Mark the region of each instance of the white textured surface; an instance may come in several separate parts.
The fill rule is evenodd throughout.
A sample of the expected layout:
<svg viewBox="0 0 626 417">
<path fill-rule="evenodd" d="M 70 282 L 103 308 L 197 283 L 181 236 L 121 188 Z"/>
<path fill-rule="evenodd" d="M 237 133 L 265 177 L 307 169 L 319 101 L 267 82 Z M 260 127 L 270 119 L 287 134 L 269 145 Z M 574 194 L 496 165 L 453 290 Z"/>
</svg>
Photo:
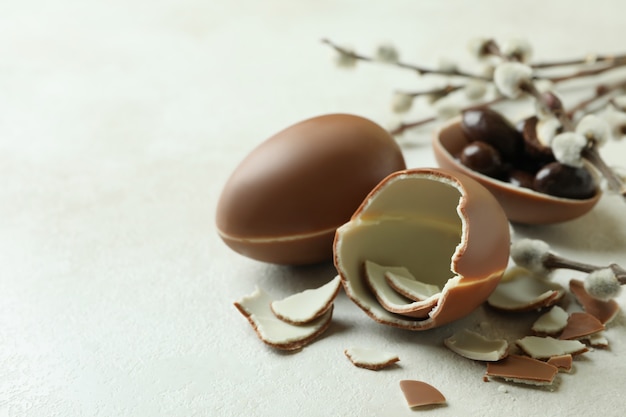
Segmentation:
<svg viewBox="0 0 626 417">
<path fill-rule="evenodd" d="M 230 251 L 218 238 L 214 226 L 215 204 L 226 178 L 242 157 L 272 133 L 304 118 L 331 111 L 352 112 L 388 124 L 391 90 L 418 85 L 412 73 L 362 65 L 354 72 L 341 71 L 331 64 L 332 53 L 318 41 L 325 36 L 368 52 L 380 41 L 393 41 L 408 60 L 434 66 L 441 57 L 466 59 L 466 40 L 471 36 L 525 36 L 533 43 L 537 59 L 579 56 L 592 51 L 603 53 L 626 50 L 623 1 L 413 1 L 366 2 L 354 0 L 321 1 L 78 0 L 25 0 L 0 2 L 0 416 L 368 416 L 411 416 L 398 385 L 401 379 L 421 379 L 439 388 L 448 399 L 447 405 L 426 411 L 431 416 L 623 415 L 622 387 L 626 368 L 626 324 L 622 313 L 606 330 L 611 349 L 595 351 L 576 361 L 574 374 L 559 376 L 554 391 L 482 382 L 484 366 L 459 357 L 442 346 L 442 340 L 464 326 L 511 340 L 525 335 L 536 315 L 509 316 L 482 309 L 457 324 L 420 334 L 377 325 L 340 293 L 330 329 L 321 339 L 297 354 L 283 354 L 263 345 L 231 303 L 260 285 L 278 298 L 324 284 L 336 274 L 331 265 L 285 269 L 248 260 Z M 589 216 L 571 223 L 539 228 L 517 227 L 518 235 L 547 239 L 559 252 L 590 261 L 626 263 L 626 219 L 623 202 L 606 196 Z M 394 351 L 403 359 L 399 366 L 375 373 L 355 367 L 344 358 L 343 350 L 354 345 Z M 427 144 L 429 128 L 408 135 L 406 149 L 409 166 L 435 164 Z M 625 163 L 625 144 L 611 146 L 605 154 L 611 163 Z"/>
</svg>

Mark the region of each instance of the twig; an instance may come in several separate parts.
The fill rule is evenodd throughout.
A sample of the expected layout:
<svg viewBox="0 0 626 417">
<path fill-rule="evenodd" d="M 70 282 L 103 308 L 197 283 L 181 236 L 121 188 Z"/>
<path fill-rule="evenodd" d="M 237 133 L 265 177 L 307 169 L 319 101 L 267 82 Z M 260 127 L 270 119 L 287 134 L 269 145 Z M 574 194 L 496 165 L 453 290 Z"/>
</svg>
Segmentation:
<svg viewBox="0 0 626 417">
<path fill-rule="evenodd" d="M 564 66 L 581 65 L 588 64 L 604 63 L 606 62 L 610 63 L 619 62 L 626 60 L 626 54 L 612 55 L 600 55 L 590 54 L 586 56 L 587 57 L 559 61 L 547 62 L 539 62 L 531 64 L 531 67 L 535 69 L 541 69 L 557 67 Z"/>
<path fill-rule="evenodd" d="M 458 70 L 459 69 L 451 70 L 442 70 L 420 66 L 399 61 L 391 63 L 386 63 L 389 65 L 398 66 L 397 67 L 414 71 L 420 75 L 431 74 L 450 76 L 456 76 L 487 81 L 491 81 L 489 77 Z M 328 39 L 324 38 L 321 42 L 330 46 L 338 52 L 349 56 L 355 59 L 368 62 L 378 62 L 377 60 L 369 56 L 363 55 L 349 50 L 334 43 Z"/>
<path fill-rule="evenodd" d="M 416 121 L 410 122 L 403 122 L 398 126 L 394 129 L 389 132 L 393 136 L 402 134 L 406 130 L 424 125 L 438 120 L 438 116 L 431 116 Z M 506 100 L 506 98 L 502 96 L 499 96 L 489 101 L 474 105 L 465 107 L 459 110 L 462 112 L 479 108 L 486 107 L 499 103 Z"/>
</svg>

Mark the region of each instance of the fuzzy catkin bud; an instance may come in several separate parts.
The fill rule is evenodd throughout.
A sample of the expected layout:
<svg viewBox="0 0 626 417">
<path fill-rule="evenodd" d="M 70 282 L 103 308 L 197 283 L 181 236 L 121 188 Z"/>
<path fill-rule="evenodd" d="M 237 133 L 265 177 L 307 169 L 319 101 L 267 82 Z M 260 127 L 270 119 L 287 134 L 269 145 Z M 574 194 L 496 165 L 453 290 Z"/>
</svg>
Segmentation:
<svg viewBox="0 0 626 417">
<path fill-rule="evenodd" d="M 564 132 L 555 136 L 551 143 L 552 150 L 556 160 L 563 164 L 575 167 L 581 167 L 584 165 L 581 153 L 588 144 L 588 140 L 581 134 L 574 132 Z"/>
<path fill-rule="evenodd" d="M 446 103 L 439 101 L 436 106 L 437 117 L 443 121 L 448 120 L 454 117 L 459 115 L 461 113 L 461 109 L 457 106 L 449 103 Z"/>
<path fill-rule="evenodd" d="M 488 47 L 492 40 L 487 38 L 472 38 L 468 43 L 468 48 L 471 54 L 475 57 L 479 59 L 483 59 L 490 55 Z"/>
<path fill-rule="evenodd" d="M 452 74 L 458 71 L 458 66 L 456 62 L 446 58 L 440 58 L 438 66 L 438 69 L 443 72 Z"/>
<path fill-rule="evenodd" d="M 543 93 L 554 90 L 554 83 L 550 80 L 544 78 L 540 78 L 540 79 L 535 80 L 535 86 L 537 90 L 541 93 Z"/>
<path fill-rule="evenodd" d="M 501 50 L 504 55 L 512 59 L 514 59 L 520 62 L 527 62 L 530 60 L 532 53 L 532 47 L 530 43 L 525 39 L 517 38 L 506 40 L 501 46 Z"/>
<path fill-rule="evenodd" d="M 584 281 L 585 290 L 593 297 L 604 301 L 617 297 L 621 291 L 621 286 L 612 269 L 608 268 L 604 268 L 591 272 Z"/>
<path fill-rule="evenodd" d="M 377 48 L 375 56 L 378 61 L 389 63 L 397 63 L 399 59 L 399 54 L 397 50 L 393 45 L 389 44 L 382 44 Z"/>
<path fill-rule="evenodd" d="M 510 256 L 517 265 L 533 272 L 538 275 L 546 276 L 552 271 L 545 267 L 544 262 L 550 254 L 550 248 L 548 244 L 542 240 L 532 239 L 522 239 L 512 243 L 510 250 Z"/>
<path fill-rule="evenodd" d="M 620 95 L 618 96 L 613 98 L 612 101 L 615 107 L 619 110 L 623 112 L 626 111 L 626 95 Z"/>
<path fill-rule="evenodd" d="M 536 126 L 536 132 L 539 142 L 546 146 L 550 146 L 555 136 L 559 133 L 562 128 L 561 122 L 556 117 L 552 116 L 547 118 L 539 120 Z"/>
<path fill-rule="evenodd" d="M 610 131 L 608 123 L 596 115 L 592 114 L 588 114 L 580 120 L 576 127 L 575 132 L 582 135 L 597 146 L 601 146 L 605 144 L 609 137 Z"/>
<path fill-rule="evenodd" d="M 466 97 L 470 100 L 478 100 L 484 97 L 487 91 L 487 83 L 481 80 L 474 79 L 468 81 L 463 90 Z"/>
<path fill-rule="evenodd" d="M 626 113 L 618 110 L 615 107 L 609 106 L 602 114 L 603 119 L 607 122 L 611 133 L 611 137 L 616 140 L 620 140 L 626 138 Z"/>
<path fill-rule="evenodd" d="M 355 56 L 353 51 L 348 48 L 344 48 L 341 50 L 337 50 L 337 53 L 335 57 L 335 63 L 338 67 L 347 68 L 352 68 L 356 66 L 358 60 Z"/>
<path fill-rule="evenodd" d="M 393 94 L 392 103 L 392 110 L 396 113 L 404 113 L 410 110 L 412 106 L 413 102 L 413 97 L 405 93 L 397 92 Z"/>
<path fill-rule="evenodd" d="M 496 67 L 494 74 L 494 82 L 499 91 L 505 96 L 509 98 L 516 98 L 523 94 L 523 90 L 522 88 L 524 84 L 532 82 L 532 68 L 526 65 L 516 62 L 503 62 Z"/>
</svg>

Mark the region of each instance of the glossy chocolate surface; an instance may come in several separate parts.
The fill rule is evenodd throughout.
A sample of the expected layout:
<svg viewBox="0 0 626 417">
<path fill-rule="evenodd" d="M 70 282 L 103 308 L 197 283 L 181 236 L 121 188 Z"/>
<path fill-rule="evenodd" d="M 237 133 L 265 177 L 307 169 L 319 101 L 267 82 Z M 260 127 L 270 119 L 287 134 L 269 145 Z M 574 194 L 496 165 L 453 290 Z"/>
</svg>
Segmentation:
<svg viewBox="0 0 626 417">
<path fill-rule="evenodd" d="M 505 118 L 500 113 L 488 108 L 479 108 L 465 111 L 464 111 L 461 117 L 461 127 L 467 138 L 471 141 L 478 141 L 487 143 L 499 151 L 505 159 L 513 159 L 520 156 L 523 150 L 523 138 L 519 131 Z"/>
<path fill-rule="evenodd" d="M 268 262 L 286 264 L 303 264 L 332 259 L 332 242 L 336 228 L 347 221 L 369 191 L 390 173 L 405 168 L 403 156 L 394 139 L 379 125 L 361 117 L 344 114 L 331 114 L 317 117 L 300 122 L 274 135 L 254 149 L 236 168 L 224 187 L 217 207 L 216 224 L 221 237 L 234 250 L 246 256 Z"/>
</svg>

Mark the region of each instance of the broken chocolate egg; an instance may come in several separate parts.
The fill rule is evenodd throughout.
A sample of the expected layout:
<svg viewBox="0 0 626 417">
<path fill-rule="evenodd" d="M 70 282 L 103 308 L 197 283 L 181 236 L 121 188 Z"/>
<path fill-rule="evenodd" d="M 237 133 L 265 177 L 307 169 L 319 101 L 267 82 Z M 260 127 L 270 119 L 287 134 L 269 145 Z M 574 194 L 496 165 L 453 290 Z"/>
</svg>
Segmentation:
<svg viewBox="0 0 626 417">
<path fill-rule="evenodd" d="M 452 120 L 437 130 L 433 139 L 433 149 L 435 157 L 439 166 L 467 175 L 485 186 L 496 198 L 502 206 L 510 221 L 528 224 L 546 224 L 562 222 L 574 219 L 583 215 L 590 211 L 599 200 L 601 193 L 599 189 L 590 197 L 583 199 L 574 199 L 558 197 L 534 191 L 525 187 L 521 187 L 483 175 L 463 165 L 456 157 L 470 141 L 461 126 L 461 120 L 457 118 Z"/>
<path fill-rule="evenodd" d="M 374 122 L 361 117 L 345 114 L 332 114 L 312 118 L 293 125 L 269 138 L 250 153 L 238 166 L 225 184 L 217 206 L 216 223 L 219 235 L 227 245 L 240 254 L 262 261 L 281 264 L 308 264 L 332 259 L 332 244 L 336 228 L 347 221 L 366 195 L 388 174 L 406 168 L 400 148 L 388 132 Z"/>
<path fill-rule="evenodd" d="M 377 322 L 413 330 L 424 330 L 445 324 L 465 316 L 486 300 L 498 283 L 507 265 L 510 245 L 509 224 L 501 207 L 490 193 L 476 181 L 462 174 L 442 169 L 422 168 L 396 172 L 387 177 L 368 195 L 349 221 L 337 230 L 334 246 L 335 263 L 347 295 L 369 316 Z M 441 288 L 440 294 L 431 296 L 423 302 L 435 301 L 420 318 L 410 317 L 390 311 L 381 304 L 371 288 L 366 275 L 366 261 L 381 265 L 406 268 L 419 282 Z M 377 279 L 375 283 L 388 285 L 384 279 Z M 384 295 L 393 294 L 385 289 Z"/>
</svg>

